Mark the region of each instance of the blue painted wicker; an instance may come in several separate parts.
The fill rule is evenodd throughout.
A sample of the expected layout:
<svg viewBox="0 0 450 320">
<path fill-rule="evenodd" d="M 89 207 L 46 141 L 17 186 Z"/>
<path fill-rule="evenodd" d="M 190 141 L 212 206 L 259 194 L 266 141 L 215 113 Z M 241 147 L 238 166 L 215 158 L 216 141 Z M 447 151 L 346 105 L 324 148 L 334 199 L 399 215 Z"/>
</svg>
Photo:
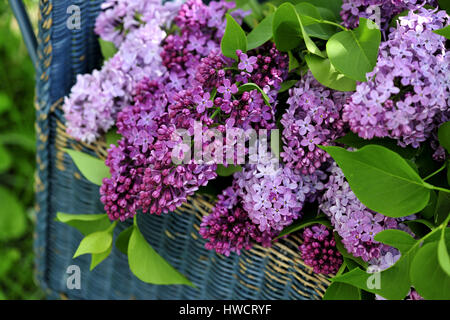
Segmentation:
<svg viewBox="0 0 450 320">
<path fill-rule="evenodd" d="M 200 218 L 209 212 L 212 206 L 206 197 L 198 196 L 192 197 L 189 202 L 174 213 L 161 216 L 140 215 L 138 223 L 145 237 L 158 252 L 196 285 L 196 289 L 185 286 L 157 286 L 144 283 L 133 276 L 129 269 L 126 256 L 114 248 L 110 257 L 93 271 L 89 271 L 89 256 L 83 256 L 73 260 L 72 256 L 82 237 L 75 229 L 54 221 L 57 211 L 78 214 L 102 212 L 98 187 L 90 183 L 82 177 L 70 158 L 62 149 L 69 148 L 86 151 L 104 158 L 106 154 L 106 144 L 101 141 L 91 146 L 76 142 L 65 133 L 64 119 L 61 107 L 63 97 L 67 94 L 74 82 L 76 74 L 88 72 L 99 66 L 100 57 L 97 39 L 93 32 L 93 26 L 99 10 L 101 0 L 41 0 L 37 56 L 37 144 L 36 203 L 37 221 L 35 248 L 38 280 L 51 298 L 65 297 L 73 299 L 317 299 L 321 297 L 328 283 L 325 277 L 316 275 L 299 260 L 298 249 L 299 239 L 294 237 L 276 244 L 273 248 L 267 249 L 257 246 L 248 252 L 226 258 L 204 249 L 204 242 L 198 235 Z M 81 7 L 81 20 L 82 26 L 80 30 L 70 30 L 66 27 L 67 9 L 72 4 Z M 76 264 L 81 268 L 81 290 L 69 290 L 66 285 L 68 266 Z M 115 235 L 125 228 L 127 224 L 120 224 Z"/>
</svg>

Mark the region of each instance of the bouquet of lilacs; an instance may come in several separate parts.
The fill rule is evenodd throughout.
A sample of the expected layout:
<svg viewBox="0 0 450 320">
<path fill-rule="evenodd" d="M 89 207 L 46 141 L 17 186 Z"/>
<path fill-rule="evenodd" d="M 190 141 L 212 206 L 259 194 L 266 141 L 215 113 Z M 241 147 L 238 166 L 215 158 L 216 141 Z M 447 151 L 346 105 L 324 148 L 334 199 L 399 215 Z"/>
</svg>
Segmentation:
<svg viewBox="0 0 450 320">
<path fill-rule="evenodd" d="M 66 150 L 85 177 L 98 185 L 106 214 L 71 215 L 58 212 L 58 219 L 79 228 L 85 235 L 75 255 L 92 254 L 92 269 L 108 256 L 112 248 L 112 232 L 117 224 L 132 218 L 134 224 L 119 235 L 115 245 L 128 256 L 131 271 L 142 281 L 157 284 L 192 284 L 189 280 L 167 264 L 149 245 L 140 232 L 136 216 L 142 214 L 170 214 L 197 193 L 212 193 L 213 209 L 201 222 L 199 234 L 206 241 L 205 248 L 223 255 L 238 254 L 257 245 L 267 247 L 295 233 L 302 239 L 297 255 L 315 272 L 328 276 L 332 280 L 324 299 L 359 299 L 363 297 L 383 299 L 433 299 L 450 298 L 444 288 L 450 287 L 450 189 L 450 74 L 446 40 L 449 36 L 449 16 L 438 1 L 395 0 L 275 1 L 265 3 L 191 0 L 175 2 L 106 0 L 94 29 L 101 39 L 105 61 L 101 69 L 78 77 L 63 106 L 69 135 L 86 144 L 105 139 L 109 144 L 107 160 L 103 161 L 73 150 Z M 145 262 L 145 256 L 152 256 L 152 264 Z M 165 268 L 163 277 L 158 268 Z"/>
</svg>

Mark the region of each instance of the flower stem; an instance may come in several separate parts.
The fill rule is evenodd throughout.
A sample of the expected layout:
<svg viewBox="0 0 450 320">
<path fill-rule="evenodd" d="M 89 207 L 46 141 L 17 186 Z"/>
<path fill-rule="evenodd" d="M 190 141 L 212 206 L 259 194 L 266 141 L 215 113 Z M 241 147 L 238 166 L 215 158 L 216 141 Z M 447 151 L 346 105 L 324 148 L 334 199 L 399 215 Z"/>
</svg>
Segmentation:
<svg viewBox="0 0 450 320">
<path fill-rule="evenodd" d="M 444 164 L 442 167 L 433 173 L 422 179 L 425 181 L 429 179 L 439 173 L 446 168 L 447 164 Z"/>
</svg>

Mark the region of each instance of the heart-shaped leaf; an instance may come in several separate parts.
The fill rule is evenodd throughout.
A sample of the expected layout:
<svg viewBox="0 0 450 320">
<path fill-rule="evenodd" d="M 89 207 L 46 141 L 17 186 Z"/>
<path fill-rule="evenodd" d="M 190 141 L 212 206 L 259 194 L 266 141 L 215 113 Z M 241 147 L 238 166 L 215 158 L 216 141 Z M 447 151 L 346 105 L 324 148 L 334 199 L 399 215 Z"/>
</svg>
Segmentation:
<svg viewBox="0 0 450 320">
<path fill-rule="evenodd" d="M 343 74 L 352 79 L 363 82 L 367 81 L 366 76 L 368 72 L 372 71 L 376 64 L 381 40 L 381 33 L 377 26 L 373 21 L 364 18 L 360 18 L 359 27 L 353 30 L 343 31 L 336 34 L 328 40 L 326 48 L 329 59 L 335 68 Z"/>
<path fill-rule="evenodd" d="M 91 156 L 85 153 L 69 149 L 65 149 L 72 159 L 77 167 L 85 178 L 91 182 L 97 185 L 102 185 L 103 178 L 110 178 L 110 173 L 109 169 L 106 165 L 105 162 L 97 158 Z"/>
<path fill-rule="evenodd" d="M 430 191 L 427 185 L 420 177 L 416 171 L 400 156 L 396 153 L 384 147 L 376 145 L 368 145 L 355 152 L 351 152 L 339 147 L 331 146 L 320 147 L 329 153 L 343 171 L 349 183 L 352 190 L 361 202 L 370 209 L 390 217 L 401 217 L 410 215 L 418 212 L 425 208 L 428 203 L 430 196 Z"/>
<path fill-rule="evenodd" d="M 128 254 L 129 265 L 132 272 L 141 280 L 147 283 L 162 285 L 169 285 L 180 284 L 193 286 L 191 282 L 188 279 L 175 269 L 150 246 L 141 233 L 136 225 L 135 225 L 129 241 Z"/>
</svg>

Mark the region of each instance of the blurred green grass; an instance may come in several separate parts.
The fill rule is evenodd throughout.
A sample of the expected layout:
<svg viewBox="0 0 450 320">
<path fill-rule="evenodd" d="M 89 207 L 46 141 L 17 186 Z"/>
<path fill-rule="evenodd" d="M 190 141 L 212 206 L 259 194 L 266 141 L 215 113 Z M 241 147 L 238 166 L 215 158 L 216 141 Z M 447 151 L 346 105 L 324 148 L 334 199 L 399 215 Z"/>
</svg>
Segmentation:
<svg viewBox="0 0 450 320">
<path fill-rule="evenodd" d="M 45 297 L 34 280 L 33 232 L 34 226 L 34 179 L 35 165 L 34 98 L 35 94 L 34 69 L 21 36 L 20 31 L 9 7 L 7 1 L 0 1 L 0 299 L 41 299 Z M 29 0 L 25 2 L 30 14 L 34 26 L 37 22 L 38 0 Z"/>
</svg>

